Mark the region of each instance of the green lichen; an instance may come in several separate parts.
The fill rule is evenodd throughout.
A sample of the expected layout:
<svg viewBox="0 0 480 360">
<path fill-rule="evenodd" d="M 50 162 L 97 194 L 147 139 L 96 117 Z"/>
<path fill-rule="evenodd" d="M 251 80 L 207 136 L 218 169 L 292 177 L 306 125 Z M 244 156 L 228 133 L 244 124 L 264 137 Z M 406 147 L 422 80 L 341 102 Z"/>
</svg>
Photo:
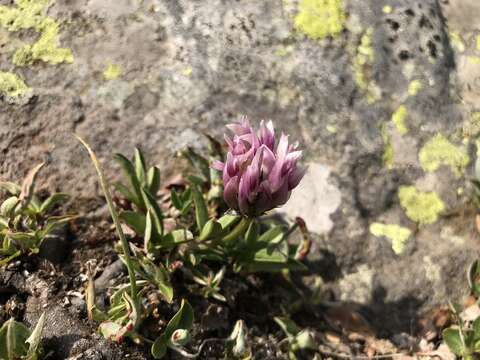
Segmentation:
<svg viewBox="0 0 480 360">
<path fill-rule="evenodd" d="M 123 73 L 123 71 L 120 65 L 114 64 L 108 64 L 107 68 L 104 70 L 103 75 L 105 80 L 110 81 L 108 80 L 113 80 L 119 78 Z"/>
<path fill-rule="evenodd" d="M 440 214 L 445 210 L 445 206 L 443 202 L 435 192 L 423 192 L 419 191 L 413 186 L 401 186 L 398 194 L 401 206 L 405 209 L 406 214 L 411 220 L 423 225 L 424 224 L 430 224 L 436 222 Z"/>
<path fill-rule="evenodd" d="M 454 145 L 441 134 L 437 134 L 423 146 L 419 153 L 419 160 L 423 169 L 428 172 L 433 172 L 438 169 L 442 165 L 446 165 L 450 166 L 452 170 L 457 177 L 461 176 L 469 162 L 468 154 L 462 149 Z"/>
<path fill-rule="evenodd" d="M 343 6 L 342 0 L 300 0 L 299 7 L 299 11 L 294 20 L 295 29 L 305 34 L 310 38 L 314 40 L 319 40 L 329 36 L 336 37 L 343 31 L 346 18 L 345 12 Z"/>
<path fill-rule="evenodd" d="M 0 6 L 0 26 L 12 32 L 24 29 L 32 29 L 39 33 L 39 38 L 35 43 L 26 45 L 16 51 L 12 60 L 15 65 L 22 66 L 30 65 L 37 61 L 42 61 L 50 64 L 69 63 L 73 63 L 73 56 L 70 49 L 58 47 L 59 43 L 59 24 L 52 18 L 45 15 L 47 9 L 50 4 L 51 0 L 15 0 L 16 7 Z"/>
<path fill-rule="evenodd" d="M 371 75 L 371 71 L 375 58 L 375 53 L 372 44 L 373 29 L 369 28 L 363 35 L 357 48 L 353 61 L 353 68 L 354 78 L 357 85 L 366 95 L 368 103 L 373 103 L 380 99 L 380 90 L 373 80 Z"/>
<path fill-rule="evenodd" d="M 13 98 L 23 96 L 29 93 L 31 90 L 19 76 L 13 73 L 7 72 L 0 72 L 0 95 Z"/>
<path fill-rule="evenodd" d="M 384 143 L 384 152 L 382 156 L 383 163 L 385 167 L 389 170 L 393 169 L 394 165 L 394 155 L 393 146 L 390 137 L 386 131 L 385 126 L 382 126 L 381 130 L 380 130 Z"/>
<path fill-rule="evenodd" d="M 408 129 L 405 122 L 407 115 L 408 117 L 408 112 L 407 108 L 403 105 L 400 105 L 397 109 L 392 115 L 391 119 L 395 126 L 397 131 L 402 135 L 403 135 L 407 134 L 409 130 Z"/>
<path fill-rule="evenodd" d="M 411 235 L 411 231 L 407 228 L 394 224 L 373 223 L 370 227 L 370 231 L 373 235 L 378 237 L 383 236 L 391 240 L 392 244 L 392 248 L 394 252 L 398 255 L 402 254 L 406 247 L 407 242 Z"/>
<path fill-rule="evenodd" d="M 419 91 L 423 89 L 423 85 L 421 81 L 419 80 L 414 80 L 410 82 L 408 89 L 408 94 L 411 96 L 415 96 L 417 95 Z"/>
</svg>

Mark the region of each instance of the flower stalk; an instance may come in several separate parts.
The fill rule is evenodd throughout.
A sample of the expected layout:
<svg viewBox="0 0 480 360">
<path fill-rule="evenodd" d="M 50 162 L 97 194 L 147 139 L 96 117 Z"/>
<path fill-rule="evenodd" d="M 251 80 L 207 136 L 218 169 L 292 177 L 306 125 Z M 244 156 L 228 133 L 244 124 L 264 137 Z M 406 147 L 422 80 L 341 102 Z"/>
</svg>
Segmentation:
<svg viewBox="0 0 480 360">
<path fill-rule="evenodd" d="M 106 199 L 111 216 L 116 228 L 116 231 L 119 237 L 125 260 L 128 272 L 130 284 L 131 296 L 134 303 L 136 303 L 138 297 L 136 280 L 135 276 L 135 272 L 131 258 L 131 251 L 121 226 L 118 214 L 115 209 L 107 181 L 100 166 L 100 164 L 95 154 L 91 148 L 83 139 L 76 135 L 75 136 L 87 150 L 97 172 L 100 184 Z"/>
</svg>

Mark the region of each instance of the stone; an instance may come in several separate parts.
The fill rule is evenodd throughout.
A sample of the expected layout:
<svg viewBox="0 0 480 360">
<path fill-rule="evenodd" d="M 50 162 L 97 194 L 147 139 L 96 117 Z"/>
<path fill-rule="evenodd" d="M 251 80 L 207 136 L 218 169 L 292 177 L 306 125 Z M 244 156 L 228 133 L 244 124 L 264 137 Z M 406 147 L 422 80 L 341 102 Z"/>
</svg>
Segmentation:
<svg viewBox="0 0 480 360">
<path fill-rule="evenodd" d="M 48 167 L 40 179 L 44 188 L 67 191 L 76 199 L 89 199 L 99 195 L 98 183 L 90 160 L 71 134 L 77 133 L 87 140 L 97 152 L 110 180 L 117 180 L 120 172 L 112 160 L 113 152 L 132 154 L 134 146 L 140 146 L 151 161 L 161 167 L 165 178 L 180 168 L 175 153 L 187 144 L 204 151 L 207 143 L 201 133 L 222 136 L 225 124 L 246 113 L 256 123 L 263 118 L 275 120 L 276 126 L 301 143 L 311 168 L 302 188 L 293 193 L 291 202 L 281 213 L 304 217 L 317 242 L 311 251 L 326 252 L 341 272 L 332 277 L 327 267 L 320 275 L 339 291 L 339 298 L 356 301 L 374 310 L 381 326 L 394 332 L 410 332 L 409 325 L 390 316 L 393 310 L 412 316 L 447 300 L 459 300 L 466 289 L 464 270 L 480 251 L 473 216 L 465 218 L 473 192 L 469 179 L 476 158 L 474 138 L 480 133 L 474 121 L 478 106 L 480 64 L 477 44 L 479 2 L 475 0 L 420 0 L 332 0 L 321 2 L 308 0 L 260 1 L 174 1 L 156 0 L 134 1 L 52 1 L 46 15 L 58 25 L 57 44 L 48 48 L 63 50 L 60 64 L 39 55 L 36 61 L 14 67 L 14 54 L 31 40 L 26 34 L 1 26 L 0 66 L 16 75 L 3 75 L 14 87 L 2 90 L 0 112 L 1 179 L 20 180 L 33 165 L 48 159 Z M 427 219 L 402 205 L 405 199 L 398 191 L 410 188 L 406 195 L 430 194 L 437 206 Z M 370 226 L 377 223 L 407 228 L 412 233 L 396 253 L 389 238 L 370 232 Z M 434 146 L 440 139 L 458 152 L 453 160 Z M 116 67 L 115 76 L 105 76 L 104 71 L 113 63 Z M 317 17 L 305 12 L 309 5 L 319 7 Z M 0 0 L 1 6 L 16 9 L 15 2 Z M 22 13 L 31 14 L 37 10 L 23 8 Z"/>
</svg>

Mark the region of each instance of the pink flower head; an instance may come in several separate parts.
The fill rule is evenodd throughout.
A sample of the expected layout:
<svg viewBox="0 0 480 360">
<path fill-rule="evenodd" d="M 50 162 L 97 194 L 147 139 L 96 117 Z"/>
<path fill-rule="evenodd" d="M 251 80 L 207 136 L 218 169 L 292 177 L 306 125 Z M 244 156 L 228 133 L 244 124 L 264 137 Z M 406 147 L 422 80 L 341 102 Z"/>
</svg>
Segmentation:
<svg viewBox="0 0 480 360">
<path fill-rule="evenodd" d="M 223 172 L 224 198 L 228 205 L 243 215 L 250 216 L 256 216 L 286 203 L 290 196 L 291 192 L 299 183 L 305 173 L 305 169 L 298 167 L 297 162 L 302 155 L 302 151 L 297 150 L 297 144 L 289 144 L 288 137 L 283 132 L 277 142 L 275 136 L 273 124 L 270 120 L 267 124 L 262 120 L 258 133 L 251 127 L 247 118 L 243 117 L 239 123 L 230 124 L 226 127 L 234 133 L 232 138 L 224 136 L 228 147 L 227 157 L 224 163 L 218 161 L 213 164 L 213 168 Z"/>
</svg>

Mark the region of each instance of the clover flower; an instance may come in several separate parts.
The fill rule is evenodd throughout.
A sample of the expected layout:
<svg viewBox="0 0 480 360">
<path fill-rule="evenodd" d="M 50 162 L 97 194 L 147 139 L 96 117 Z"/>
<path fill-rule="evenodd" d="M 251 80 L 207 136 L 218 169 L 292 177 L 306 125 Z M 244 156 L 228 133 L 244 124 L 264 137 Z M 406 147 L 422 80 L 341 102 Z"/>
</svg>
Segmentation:
<svg viewBox="0 0 480 360">
<path fill-rule="evenodd" d="M 251 217 L 260 215 L 267 211 L 286 203 L 290 196 L 292 190 L 298 185 L 305 173 L 305 169 L 297 166 L 297 162 L 302 155 L 302 150 L 297 150 L 298 144 L 289 144 L 288 136 L 282 133 L 277 142 L 272 121 L 261 123 L 258 133 L 251 127 L 247 118 L 243 117 L 240 122 L 227 125 L 227 128 L 233 132 L 233 137 L 224 136 L 228 146 L 228 151 L 225 163 L 217 161 L 211 166 L 223 173 L 224 193 L 224 199 L 229 206 L 243 215 Z"/>
</svg>

